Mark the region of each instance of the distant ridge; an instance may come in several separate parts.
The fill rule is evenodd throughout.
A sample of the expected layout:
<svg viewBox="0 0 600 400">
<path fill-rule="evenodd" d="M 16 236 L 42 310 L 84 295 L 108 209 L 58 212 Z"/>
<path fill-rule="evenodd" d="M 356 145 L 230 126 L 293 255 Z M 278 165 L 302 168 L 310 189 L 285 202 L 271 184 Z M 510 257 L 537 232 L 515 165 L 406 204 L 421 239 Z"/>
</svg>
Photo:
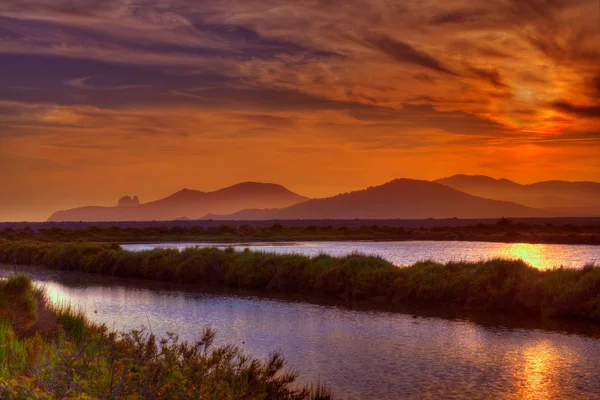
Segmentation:
<svg viewBox="0 0 600 400">
<path fill-rule="evenodd" d="M 127 196 L 120 199 L 116 207 L 106 207 L 90 206 L 55 212 L 48 220 L 56 222 L 63 221 L 142 221 L 187 219 L 198 219 L 209 213 L 231 213 L 247 208 L 282 208 L 307 200 L 308 198 L 297 194 L 278 184 L 250 182 L 244 182 L 212 192 L 204 192 L 195 190 L 183 189 L 165 198 L 152 202 L 140 204 L 137 197 L 131 198 Z"/>
<path fill-rule="evenodd" d="M 87 222 L 122 221 L 160 221 L 209 219 L 218 220 L 255 220 L 390 219 L 540 217 L 587 217 L 600 216 L 600 183 L 582 182 L 549 181 L 524 185 L 505 179 L 496 179 L 481 175 L 457 175 L 432 182 L 408 179 L 397 179 L 382 185 L 326 198 L 312 200 L 292 192 L 281 185 L 270 183 L 245 182 L 211 192 L 183 189 L 159 200 L 147 203 L 139 203 L 138 197 L 123 196 L 115 207 L 90 206 L 55 212 L 47 221 L 54 222 L 82 221 Z"/>
<path fill-rule="evenodd" d="M 315 199 L 281 209 L 249 209 L 226 215 L 207 215 L 204 219 L 241 220 L 295 219 L 384 219 L 455 218 L 489 218 L 512 217 L 529 217 L 544 216 L 543 212 L 529 207 L 509 202 L 485 199 L 461 192 L 438 183 L 420 180 L 398 179 L 382 185 L 322 199 Z"/>
<path fill-rule="evenodd" d="M 600 183 L 592 182 L 573 182 L 554 180 L 522 185 L 506 179 L 495 179 L 487 176 L 477 175 L 455 175 L 450 177 L 437 180 L 434 182 L 477 196 L 490 199 L 508 201 L 567 215 L 600 216 Z"/>
</svg>

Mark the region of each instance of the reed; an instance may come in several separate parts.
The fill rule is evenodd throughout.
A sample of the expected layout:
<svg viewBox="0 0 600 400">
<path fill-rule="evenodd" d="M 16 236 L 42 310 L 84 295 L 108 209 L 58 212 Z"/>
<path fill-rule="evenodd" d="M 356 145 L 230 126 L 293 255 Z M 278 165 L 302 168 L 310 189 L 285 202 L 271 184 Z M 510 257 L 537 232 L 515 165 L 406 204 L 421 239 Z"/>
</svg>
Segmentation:
<svg viewBox="0 0 600 400">
<path fill-rule="evenodd" d="M 182 251 L 163 249 L 134 253 L 122 250 L 119 246 L 87 243 L 55 243 L 0 241 L 0 262 L 15 260 L 21 264 L 43 265 L 55 269 L 96 273 L 129 278 L 140 278 L 203 285 L 213 285 L 255 289 L 286 293 L 299 293 L 362 299 L 379 298 L 391 303 L 449 306 L 463 309 L 566 318 L 576 318 L 600 321 L 600 267 L 589 265 L 581 269 L 558 268 L 540 271 L 519 260 L 496 259 L 479 262 L 453 262 L 445 264 L 427 261 L 404 268 L 399 268 L 379 257 L 354 254 L 343 257 L 318 256 L 313 258 L 299 255 L 280 255 L 248 251 L 237 252 L 232 249 L 202 248 L 189 248 Z"/>
</svg>

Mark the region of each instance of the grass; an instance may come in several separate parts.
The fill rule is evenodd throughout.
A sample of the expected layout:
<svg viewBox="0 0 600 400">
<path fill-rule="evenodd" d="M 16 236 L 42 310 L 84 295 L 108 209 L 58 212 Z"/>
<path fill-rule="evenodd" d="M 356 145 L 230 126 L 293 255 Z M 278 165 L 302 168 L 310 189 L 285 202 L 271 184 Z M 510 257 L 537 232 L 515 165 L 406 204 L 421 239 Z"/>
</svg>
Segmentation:
<svg viewBox="0 0 600 400">
<path fill-rule="evenodd" d="M 369 240 L 396 241 L 419 240 L 429 240 L 446 241 L 450 240 L 504 242 L 582 244 L 600 244 L 600 224 L 562 224 L 514 222 L 509 219 L 502 219 L 494 223 L 480 223 L 464 226 L 409 227 L 378 225 L 366 226 L 357 221 L 355 227 L 343 226 L 287 226 L 276 223 L 269 226 L 253 226 L 248 224 L 239 226 L 225 225 L 210 227 L 195 226 L 151 227 L 143 228 L 131 227 L 123 228 L 115 226 L 106 228 L 92 227 L 81 229 L 70 229 L 55 227 L 36 230 L 26 227 L 22 229 L 6 228 L 0 231 L 0 237 L 9 240 L 34 240 L 56 242 L 88 241 L 99 242 L 192 241 L 226 242 L 239 241 L 300 241 Z"/>
<path fill-rule="evenodd" d="M 95 273 L 123 277 L 254 289 L 285 293 L 313 294 L 358 299 L 383 299 L 389 303 L 408 305 L 418 304 L 451 307 L 463 309 L 560 318 L 574 318 L 600 322 L 600 267 L 590 265 L 578 270 L 560 268 L 542 271 L 529 266 L 522 261 L 497 259 L 476 263 L 454 262 L 443 264 L 432 262 L 421 262 L 406 268 L 399 268 L 381 258 L 354 254 L 339 258 L 322 255 L 312 258 L 299 255 L 281 255 L 247 251 L 237 252 L 230 248 L 223 250 L 212 248 L 189 248 L 181 252 L 171 249 L 159 249 L 136 253 L 125 251 L 116 245 L 84 243 L 59 243 L 0 241 L 0 262 L 15 262 L 20 264 L 41 265 L 55 269 Z"/>
<path fill-rule="evenodd" d="M 325 400 L 331 398 L 331 393 L 323 384 L 317 384 L 314 388 L 297 386 L 297 373 L 285 367 L 285 361 L 279 353 L 273 353 L 265 362 L 247 356 L 236 346 L 213 347 L 215 332 L 205 329 L 202 339 L 194 343 L 181 342 L 175 334 L 159 339 L 149 332 L 141 331 L 119 334 L 108 332 L 106 326 L 92 324 L 70 308 L 50 309 L 56 316 L 57 324 L 51 329 L 20 336 L 15 328 L 19 323 L 20 314 L 9 312 L 11 302 L 0 303 L 0 399 L 106 398 L 117 399 L 282 399 L 291 400 L 298 399 Z M 29 304 L 34 308 L 39 306 L 48 308 L 42 293 L 34 288 L 29 279 L 24 277 L 12 277 L 5 281 L 0 281 L 0 297 Z M 29 303 L 30 296 L 36 298 L 37 302 Z"/>
<path fill-rule="evenodd" d="M 2 296 L 0 296 L 0 320 L 10 319 L 19 327 L 25 329 L 31 327 L 38 317 L 37 310 L 37 301 L 41 294 L 37 291 L 32 289 L 29 279 L 24 276 L 18 276 L 4 282 L 0 282 L 0 292 L 2 292 Z"/>
</svg>

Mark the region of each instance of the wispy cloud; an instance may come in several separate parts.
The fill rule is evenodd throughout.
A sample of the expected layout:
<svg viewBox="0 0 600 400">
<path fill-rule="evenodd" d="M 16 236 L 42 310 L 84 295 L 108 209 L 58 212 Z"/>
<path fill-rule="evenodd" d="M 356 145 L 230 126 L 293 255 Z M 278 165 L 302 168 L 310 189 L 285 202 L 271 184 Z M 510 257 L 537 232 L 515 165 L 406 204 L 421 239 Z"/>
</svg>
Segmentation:
<svg viewBox="0 0 600 400">
<path fill-rule="evenodd" d="M 373 34 L 367 36 L 364 40 L 365 44 L 387 55 L 397 61 L 403 63 L 412 64 L 436 71 L 453 75 L 457 75 L 446 67 L 441 62 L 425 52 L 417 49 L 412 45 L 402 41 L 394 39 L 386 35 L 381 34 L 377 35 Z"/>
<path fill-rule="evenodd" d="M 83 90 L 98 90 L 113 91 L 130 90 L 146 88 L 151 87 L 151 84 L 139 85 L 128 85 L 106 86 L 97 86 L 89 83 L 93 77 L 89 76 L 86 77 L 67 79 L 62 82 L 67 86 Z"/>
</svg>

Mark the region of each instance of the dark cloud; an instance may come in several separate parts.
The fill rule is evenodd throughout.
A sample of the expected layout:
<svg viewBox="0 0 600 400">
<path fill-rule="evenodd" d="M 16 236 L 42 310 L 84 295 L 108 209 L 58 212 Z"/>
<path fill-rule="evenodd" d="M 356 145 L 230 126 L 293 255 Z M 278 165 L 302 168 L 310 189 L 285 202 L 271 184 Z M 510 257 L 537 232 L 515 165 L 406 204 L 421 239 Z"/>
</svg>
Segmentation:
<svg viewBox="0 0 600 400">
<path fill-rule="evenodd" d="M 89 16 L 110 12 L 123 7 L 123 2 L 117 0 L 95 1 L 88 1 L 82 0 L 78 1 L 68 0 L 37 1 L 33 0 L 3 0 L 1 8 L 8 11 L 27 12 L 61 13 L 74 15 Z"/>
<path fill-rule="evenodd" d="M 580 2 L 581 4 L 581 0 L 508 0 L 506 3 L 508 9 L 512 14 L 520 19 L 529 19 L 538 17 L 545 18 L 551 18 L 559 11 Z"/>
<path fill-rule="evenodd" d="M 495 122 L 459 111 L 438 111 L 430 104 L 405 104 L 403 108 L 399 110 L 393 110 L 384 108 L 374 109 L 355 109 L 350 112 L 350 115 L 359 120 L 367 122 L 373 122 L 381 126 L 385 125 L 390 126 L 396 124 L 397 126 L 427 128 L 439 129 L 450 133 L 459 134 L 475 135 L 488 134 L 498 134 L 505 132 L 505 128 L 501 125 Z"/>
<path fill-rule="evenodd" d="M 467 71 L 473 76 L 478 79 L 486 81 L 494 86 L 498 88 L 506 88 L 507 86 L 499 72 L 495 69 L 484 69 L 471 66 L 468 66 Z"/>
<path fill-rule="evenodd" d="M 552 107 L 560 111 L 577 116 L 581 117 L 590 118 L 600 118 L 600 105 L 590 106 L 577 106 L 565 101 L 561 102 L 556 102 L 552 103 Z"/>
<path fill-rule="evenodd" d="M 167 105 L 175 103 L 175 98 L 169 94 L 174 90 L 187 90 L 191 88 L 208 88 L 216 86 L 224 86 L 237 83 L 238 79 L 220 75 L 186 75 L 185 70 L 172 68 L 168 70 L 164 68 L 116 64 L 101 61 L 37 55 L 0 54 L 0 60 L 4 73 L 0 75 L 0 99 L 30 103 L 49 103 L 61 105 L 90 105 L 98 107 L 113 108 L 126 106 Z M 34 87 L 41 90 L 24 90 L 24 86 Z M 77 79 L 83 84 L 76 86 Z M 86 91 L 86 87 L 96 89 Z M 123 89 L 116 92 L 110 89 Z"/>
<path fill-rule="evenodd" d="M 437 81 L 438 80 L 434 77 L 428 74 L 416 74 L 412 77 L 415 79 L 419 81 L 428 83 L 433 84 L 435 84 Z"/>
<path fill-rule="evenodd" d="M 567 20 L 568 11 L 575 10 L 577 6 L 590 1 L 588 0 L 511 0 L 508 5 L 510 11 L 508 15 L 513 17 L 517 23 L 527 24 L 529 28 L 525 31 L 524 38 L 535 48 L 551 59 L 559 63 L 571 64 L 576 63 L 600 63 L 600 52 L 594 43 L 597 33 L 597 26 L 590 27 L 583 24 L 577 24 L 576 20 Z"/>
<path fill-rule="evenodd" d="M 280 38 L 272 38 L 262 35 L 256 30 L 245 26 L 230 24 L 214 24 L 194 23 L 194 29 L 216 39 L 235 44 L 240 51 L 248 58 L 259 57 L 266 57 L 281 54 L 309 54 L 316 57 L 341 57 L 341 55 L 335 52 L 312 48 L 287 40 Z"/>
<path fill-rule="evenodd" d="M 528 39 L 531 44 L 549 58 L 562 63 L 567 61 L 572 58 L 571 54 L 572 50 L 571 46 L 562 38 L 556 37 L 548 28 L 538 28 L 539 31 L 529 34 Z"/>
<path fill-rule="evenodd" d="M 436 71 L 452 75 L 458 75 L 446 67 L 438 60 L 426 53 L 417 49 L 409 44 L 392 38 L 383 34 L 369 36 L 364 39 L 363 43 L 370 47 L 375 49 L 402 63 L 413 64 Z"/>
<path fill-rule="evenodd" d="M 151 52 L 155 54 L 174 54 L 232 58 L 239 59 L 271 58 L 283 54 L 300 54 L 312 57 L 343 57 L 335 52 L 310 47 L 280 38 L 270 38 L 262 35 L 252 28 L 231 24 L 207 24 L 203 22 L 197 22 L 183 28 L 191 39 L 187 42 L 180 43 L 153 38 L 120 36 L 107 31 L 93 30 L 78 26 L 72 26 L 41 20 L 30 21 L 0 16 L 0 37 L 7 39 L 20 40 L 26 43 L 36 43 L 47 46 L 52 38 L 62 41 L 66 44 L 71 42 L 84 43 L 88 46 L 96 46 L 126 49 L 130 51 L 140 51 Z M 220 43 L 222 48 L 202 46 L 200 43 L 202 39 L 208 39 L 216 43 Z"/>
<path fill-rule="evenodd" d="M 591 81 L 591 86 L 593 91 L 593 95 L 595 98 L 600 100 L 600 74 L 597 74 Z"/>
</svg>

